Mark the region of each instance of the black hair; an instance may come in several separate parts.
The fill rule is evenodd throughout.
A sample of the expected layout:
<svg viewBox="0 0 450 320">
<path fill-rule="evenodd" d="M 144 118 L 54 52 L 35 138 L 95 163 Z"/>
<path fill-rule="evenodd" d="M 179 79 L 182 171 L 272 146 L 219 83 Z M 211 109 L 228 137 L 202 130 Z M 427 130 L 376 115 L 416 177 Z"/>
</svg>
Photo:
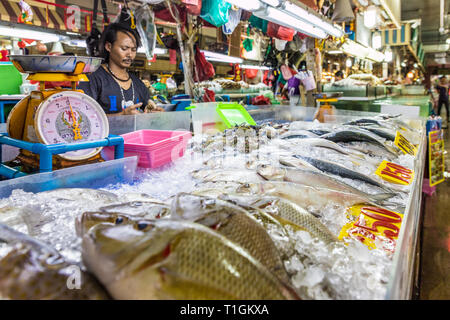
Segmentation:
<svg viewBox="0 0 450 320">
<path fill-rule="evenodd" d="M 112 23 L 107 26 L 104 30 L 101 36 L 99 48 L 101 56 L 105 59 L 105 63 L 109 61 L 109 52 L 105 48 L 105 44 L 108 42 L 112 44 L 117 40 L 117 32 L 122 32 L 134 38 L 136 42 L 136 46 L 138 49 L 141 45 L 141 41 L 140 37 L 138 33 L 135 29 L 132 29 L 126 25 L 119 23 Z"/>
<path fill-rule="evenodd" d="M 342 71 L 340 70 L 335 73 L 335 77 L 339 77 L 343 78 L 344 75 Z"/>
</svg>

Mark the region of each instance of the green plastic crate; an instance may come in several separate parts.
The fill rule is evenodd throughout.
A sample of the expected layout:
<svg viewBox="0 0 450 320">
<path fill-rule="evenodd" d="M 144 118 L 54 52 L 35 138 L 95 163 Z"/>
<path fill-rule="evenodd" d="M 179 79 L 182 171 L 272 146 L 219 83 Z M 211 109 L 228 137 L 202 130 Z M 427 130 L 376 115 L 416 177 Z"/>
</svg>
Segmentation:
<svg viewBox="0 0 450 320">
<path fill-rule="evenodd" d="M 225 104 L 219 103 L 216 109 L 217 112 L 224 122 L 227 127 L 230 128 L 239 125 L 243 124 L 256 125 L 256 123 L 247 111 L 242 105 L 236 103 L 234 104 Z"/>
<path fill-rule="evenodd" d="M 22 77 L 20 73 L 14 66 L 11 62 L 0 62 L 0 94 L 20 94 L 20 86 L 22 83 Z"/>
</svg>

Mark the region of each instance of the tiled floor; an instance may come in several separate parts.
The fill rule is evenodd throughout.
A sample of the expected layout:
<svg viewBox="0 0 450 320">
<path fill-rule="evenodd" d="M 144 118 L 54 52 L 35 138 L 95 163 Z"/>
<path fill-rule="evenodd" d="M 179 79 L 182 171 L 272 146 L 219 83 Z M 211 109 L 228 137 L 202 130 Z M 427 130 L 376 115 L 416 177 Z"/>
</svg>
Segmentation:
<svg viewBox="0 0 450 320">
<path fill-rule="evenodd" d="M 425 205 L 422 228 L 421 268 L 420 273 L 420 284 L 419 299 L 424 300 L 428 300 L 432 299 L 439 300 L 450 300 L 450 177 L 446 181 L 438 185 L 435 195 L 424 197 Z M 450 129 L 445 129 L 444 133 L 445 137 L 445 148 L 448 152 L 446 156 L 446 165 L 447 171 L 450 171 Z"/>
</svg>

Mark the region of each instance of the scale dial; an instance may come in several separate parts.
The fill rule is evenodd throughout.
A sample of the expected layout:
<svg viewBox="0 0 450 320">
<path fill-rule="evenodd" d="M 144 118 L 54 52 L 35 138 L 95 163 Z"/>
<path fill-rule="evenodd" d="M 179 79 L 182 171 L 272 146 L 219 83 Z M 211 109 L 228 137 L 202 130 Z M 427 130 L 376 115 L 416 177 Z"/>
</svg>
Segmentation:
<svg viewBox="0 0 450 320">
<path fill-rule="evenodd" d="M 109 133 L 109 125 L 106 115 L 100 105 L 91 97 L 83 93 L 75 91 L 61 91 L 50 96 L 40 104 L 36 111 L 34 124 L 37 135 L 40 141 L 45 144 L 71 143 L 100 140 L 107 137 Z M 67 160 L 84 160 L 94 156 L 100 152 L 102 148 L 100 147 L 67 152 L 58 155 Z"/>
</svg>

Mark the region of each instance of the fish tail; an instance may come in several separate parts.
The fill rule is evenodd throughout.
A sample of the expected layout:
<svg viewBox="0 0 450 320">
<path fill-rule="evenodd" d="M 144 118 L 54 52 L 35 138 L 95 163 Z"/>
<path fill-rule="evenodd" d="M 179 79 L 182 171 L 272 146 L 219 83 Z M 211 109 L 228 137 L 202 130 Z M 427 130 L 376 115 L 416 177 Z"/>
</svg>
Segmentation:
<svg viewBox="0 0 450 320">
<path fill-rule="evenodd" d="M 385 193 L 381 193 L 373 195 L 370 196 L 370 197 L 373 201 L 377 203 L 390 198 L 394 197 L 396 194 L 393 192 L 387 192 Z"/>
</svg>

